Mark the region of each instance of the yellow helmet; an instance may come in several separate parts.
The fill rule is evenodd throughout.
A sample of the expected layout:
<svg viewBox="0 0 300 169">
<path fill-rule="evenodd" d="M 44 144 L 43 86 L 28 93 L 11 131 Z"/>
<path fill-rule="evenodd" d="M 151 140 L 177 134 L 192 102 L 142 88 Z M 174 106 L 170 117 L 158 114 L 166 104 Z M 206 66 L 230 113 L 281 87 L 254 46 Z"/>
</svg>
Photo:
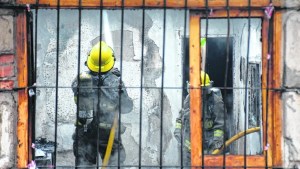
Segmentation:
<svg viewBox="0 0 300 169">
<path fill-rule="evenodd" d="M 201 86 L 210 86 L 210 82 L 211 83 L 209 75 L 203 71 L 201 71 Z"/>
<path fill-rule="evenodd" d="M 87 66 L 91 71 L 95 72 L 99 72 L 99 63 L 101 67 L 100 71 L 103 73 L 108 71 L 112 69 L 114 65 L 115 62 L 114 53 L 111 47 L 106 44 L 106 43 L 102 41 L 100 42 L 99 42 L 95 45 L 92 48 L 87 59 Z M 101 58 L 101 61 L 99 61 L 99 58 Z M 100 52 L 100 48 L 101 46 L 101 50 Z M 100 57 L 100 53 L 101 51 L 101 55 Z"/>
</svg>

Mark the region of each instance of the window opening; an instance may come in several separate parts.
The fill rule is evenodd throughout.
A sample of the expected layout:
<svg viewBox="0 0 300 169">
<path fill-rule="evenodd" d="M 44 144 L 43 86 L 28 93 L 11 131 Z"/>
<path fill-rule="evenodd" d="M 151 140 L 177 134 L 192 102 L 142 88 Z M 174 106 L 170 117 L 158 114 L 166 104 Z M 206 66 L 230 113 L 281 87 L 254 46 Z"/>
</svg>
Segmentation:
<svg viewBox="0 0 300 169">
<path fill-rule="evenodd" d="M 261 127 L 262 110 L 261 107 L 261 83 L 260 83 L 262 59 L 262 51 L 261 36 L 262 24 L 261 19 L 253 19 L 252 17 L 250 29 L 251 33 L 250 42 L 250 46 L 249 63 L 246 62 L 247 53 L 248 19 L 230 19 L 230 23 L 229 54 L 227 88 L 224 88 L 226 57 L 227 28 L 221 25 L 227 25 L 227 19 L 208 19 L 207 43 L 208 47 L 202 47 L 202 52 L 207 55 L 202 59 L 202 68 L 209 75 L 214 87 L 221 89 L 226 106 L 227 124 L 225 131 L 227 132 L 226 140 L 238 133 L 244 130 L 245 113 L 243 109 L 245 105 L 244 100 L 245 95 L 244 88 L 247 73 L 249 77 L 247 82 L 249 88 L 247 96 L 248 96 L 247 113 L 247 129 L 255 127 Z M 257 155 L 262 153 L 262 148 L 261 132 L 249 134 L 247 137 L 247 155 Z M 242 138 L 231 144 L 226 153 L 231 154 L 243 154 L 244 142 Z M 206 19 L 201 19 L 201 28 L 202 38 L 205 38 Z M 226 98 L 224 98 L 224 91 L 227 89 Z M 247 64 L 249 68 L 248 73 L 246 71 Z"/>
</svg>

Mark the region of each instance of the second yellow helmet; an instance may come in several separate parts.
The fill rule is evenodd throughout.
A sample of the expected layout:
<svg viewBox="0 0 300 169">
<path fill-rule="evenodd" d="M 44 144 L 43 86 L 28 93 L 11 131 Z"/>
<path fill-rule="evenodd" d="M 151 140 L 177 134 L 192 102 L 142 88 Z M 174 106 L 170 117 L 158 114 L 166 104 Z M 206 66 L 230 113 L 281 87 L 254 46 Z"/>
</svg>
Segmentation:
<svg viewBox="0 0 300 169">
<path fill-rule="evenodd" d="M 209 75 L 203 71 L 201 71 L 201 86 L 210 86 L 210 82 L 211 83 Z"/>
</svg>

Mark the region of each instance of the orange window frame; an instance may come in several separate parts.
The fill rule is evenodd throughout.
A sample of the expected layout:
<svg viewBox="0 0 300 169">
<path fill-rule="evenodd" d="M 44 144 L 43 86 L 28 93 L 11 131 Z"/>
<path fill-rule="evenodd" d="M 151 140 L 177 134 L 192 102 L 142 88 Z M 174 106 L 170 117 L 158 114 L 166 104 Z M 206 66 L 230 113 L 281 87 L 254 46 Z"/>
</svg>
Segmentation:
<svg viewBox="0 0 300 169">
<path fill-rule="evenodd" d="M 269 104 L 269 113 L 268 122 L 269 126 L 268 133 L 269 144 L 271 145 L 268 155 L 268 161 L 270 166 L 281 166 L 282 162 L 281 151 L 281 114 L 280 93 L 274 91 L 270 91 L 269 96 L 268 103 L 266 101 L 266 93 L 264 90 L 263 95 L 263 112 L 266 116 L 266 104 Z M 133 8 L 148 7 L 161 8 L 165 6 L 171 8 L 183 8 L 196 9 L 205 8 L 206 4 L 206 0 L 188 0 L 185 6 L 185 0 L 124 0 L 124 4 L 122 0 L 81 0 L 81 8 L 93 8 L 101 6 L 109 8 Z M 29 120 L 28 111 L 29 107 L 28 102 L 28 91 L 24 89 L 18 92 L 18 114 L 17 135 L 18 139 L 17 154 L 17 164 L 18 168 L 26 168 L 28 163 L 32 159 L 31 154 L 31 128 Z M 25 10 L 17 15 L 16 20 L 16 53 L 18 60 L 17 66 L 18 68 L 18 87 L 22 88 L 28 86 L 28 65 L 26 15 Z M 201 135 L 200 127 L 201 111 L 199 108 L 201 105 L 201 95 L 200 90 L 191 89 L 191 129 L 192 165 L 196 165 L 201 166 L 201 141 L 199 135 Z M 191 13 L 190 18 L 190 34 L 193 34 L 190 39 L 190 79 L 192 87 L 199 87 L 199 74 L 201 57 L 200 50 L 200 19 L 200 14 Z M 281 74 L 280 70 L 281 64 L 281 60 L 280 56 L 281 52 L 281 12 L 275 12 L 273 25 L 274 25 L 273 61 L 270 72 L 270 82 L 269 87 L 275 88 L 280 87 L 281 81 Z M 16 4 L 21 5 L 35 5 L 37 4 L 49 8 L 56 8 L 59 0 L 16 0 Z M 243 156 L 226 156 L 226 166 L 243 166 Z M 261 156 L 247 156 L 247 166 L 257 166 L 257 164 L 263 166 L 265 159 Z M 78 8 L 80 0 L 60 0 L 60 8 Z M 222 165 L 222 156 L 214 156 L 212 157 L 205 157 L 205 165 Z M 242 8 L 248 6 L 248 0 L 229 0 L 229 7 Z M 209 0 L 207 5 L 211 8 L 221 8 L 226 6 L 227 0 Z M 269 5 L 270 0 L 251 0 L 251 7 L 265 7 Z M 265 68 L 267 63 L 266 57 L 267 53 L 267 39 L 263 38 L 263 64 Z M 247 12 L 243 12 L 235 10 L 230 10 L 231 17 L 247 17 Z M 263 26 L 263 37 L 267 37 L 267 32 L 268 24 L 264 19 Z M 251 11 L 252 16 L 264 17 L 263 11 Z M 214 17 L 226 17 L 226 11 L 215 12 Z M 281 6 L 281 0 L 273 0 L 273 6 Z M 266 76 L 264 76 L 263 83 L 263 87 L 266 87 Z M 266 74 L 266 69 L 263 69 L 263 73 Z"/>
<path fill-rule="evenodd" d="M 17 164 L 18 168 L 26 168 L 29 160 L 29 153 L 30 149 L 29 146 L 29 142 L 31 139 L 29 136 L 30 131 L 28 130 L 29 124 L 29 104 L 28 106 L 29 101 L 27 88 L 28 84 L 28 65 L 27 42 L 27 24 L 26 11 L 17 14 L 16 21 L 16 39 L 15 37 L 16 45 L 17 67 L 18 75 L 17 73 L 18 87 L 23 89 L 18 91 L 18 110 L 17 133 L 17 137 L 18 141 L 17 150 Z"/>
<path fill-rule="evenodd" d="M 263 134 L 263 146 L 266 145 L 266 136 L 268 139 L 268 143 L 270 146 L 267 154 L 265 150 L 263 155 L 250 155 L 246 156 L 246 165 L 244 155 L 226 155 L 225 159 L 226 163 L 225 165 L 231 167 L 242 167 L 244 166 L 257 168 L 266 166 L 266 159 L 269 166 L 282 166 L 281 147 L 281 111 L 280 93 L 273 90 L 269 90 L 268 97 L 266 88 L 280 88 L 281 80 L 281 74 L 280 70 L 281 64 L 281 12 L 275 12 L 273 22 L 272 23 L 266 18 L 263 10 L 251 10 L 251 17 L 262 18 L 262 70 L 262 87 L 263 127 L 263 133 L 267 130 L 268 135 Z M 224 156 L 222 155 L 215 156 L 207 155 L 204 156 L 204 164 L 202 164 L 202 139 L 201 120 L 202 110 L 200 109 L 202 105 L 201 101 L 200 78 L 201 63 L 200 40 L 200 32 L 201 18 L 206 18 L 206 15 L 195 12 L 191 12 L 190 19 L 190 47 L 190 80 L 191 88 L 195 88 L 190 93 L 191 103 L 190 101 L 191 113 L 191 155 L 192 159 L 191 166 L 217 166 L 222 167 L 224 162 Z M 273 51 L 271 65 L 269 68 L 269 84 L 267 87 L 267 66 L 268 62 L 267 58 L 268 54 L 268 30 L 271 23 L 274 29 L 273 36 L 274 40 L 272 45 Z M 230 10 L 229 14 L 231 18 L 240 17 L 248 18 L 248 11 L 234 10 Z M 216 11 L 213 16 L 209 16 L 209 18 L 227 18 L 227 10 Z M 266 124 L 268 124 L 268 128 L 266 130 Z M 268 103 L 268 111 L 266 108 Z"/>
</svg>

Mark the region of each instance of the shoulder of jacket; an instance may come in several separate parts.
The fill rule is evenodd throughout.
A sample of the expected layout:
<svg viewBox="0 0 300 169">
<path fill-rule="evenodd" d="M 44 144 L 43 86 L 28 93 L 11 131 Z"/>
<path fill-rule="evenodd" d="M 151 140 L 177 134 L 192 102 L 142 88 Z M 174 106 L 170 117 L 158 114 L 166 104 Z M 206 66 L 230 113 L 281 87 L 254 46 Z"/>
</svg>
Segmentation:
<svg viewBox="0 0 300 169">
<path fill-rule="evenodd" d="M 110 72 L 115 75 L 119 77 L 121 76 L 121 73 L 119 69 L 118 68 L 114 68 L 109 71 Z"/>
<path fill-rule="evenodd" d="M 85 80 L 92 79 L 92 75 L 88 72 L 82 72 L 81 74 L 80 72 L 79 79 L 81 80 Z"/>
<path fill-rule="evenodd" d="M 113 72 L 110 71 L 106 73 L 101 75 L 101 78 L 103 81 L 107 79 L 118 78 Z"/>
<path fill-rule="evenodd" d="M 218 88 L 213 87 L 209 89 L 211 90 L 211 91 L 215 93 L 220 92 L 220 89 Z"/>
<path fill-rule="evenodd" d="M 210 89 L 211 93 L 216 95 L 222 97 L 221 90 L 218 88 L 213 87 L 211 88 Z"/>
</svg>

